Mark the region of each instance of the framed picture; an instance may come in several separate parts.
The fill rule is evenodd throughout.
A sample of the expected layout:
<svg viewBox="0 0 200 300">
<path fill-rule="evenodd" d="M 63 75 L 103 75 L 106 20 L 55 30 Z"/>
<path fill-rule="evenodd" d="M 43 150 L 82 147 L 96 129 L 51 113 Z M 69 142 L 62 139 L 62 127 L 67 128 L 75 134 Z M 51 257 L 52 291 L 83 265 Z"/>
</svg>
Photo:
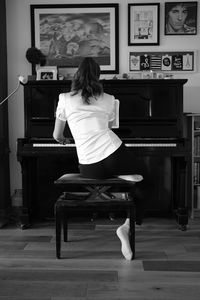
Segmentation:
<svg viewBox="0 0 200 300">
<path fill-rule="evenodd" d="M 181 51 L 175 50 L 177 51 L 147 52 L 129 52 L 129 72 L 154 72 L 161 73 L 170 72 L 174 73 L 181 72 L 189 73 L 196 72 L 196 64 L 197 66 L 196 57 L 196 52 L 198 51 L 193 51 L 189 50 Z"/>
<path fill-rule="evenodd" d="M 52 67 L 48 66 L 50 67 L 43 67 L 37 68 L 36 73 L 36 80 L 57 80 L 57 67 L 53 66 Z"/>
<path fill-rule="evenodd" d="M 147 3 L 149 4 L 141 3 L 136 3 L 132 4 L 128 4 L 128 44 L 129 46 L 134 45 L 159 45 L 159 29 L 160 5 L 159 3 Z"/>
<path fill-rule="evenodd" d="M 196 35 L 197 33 L 197 2 L 166 2 L 165 5 L 165 35 Z"/>
<path fill-rule="evenodd" d="M 31 5 L 31 27 L 32 47 L 35 47 L 41 50 L 46 57 L 46 65 L 51 66 L 56 66 L 60 68 L 77 68 L 81 61 L 85 57 L 92 57 L 99 63 L 102 73 L 118 73 L 119 71 L 118 19 L 118 4 L 108 4 L 85 4 Z"/>
</svg>

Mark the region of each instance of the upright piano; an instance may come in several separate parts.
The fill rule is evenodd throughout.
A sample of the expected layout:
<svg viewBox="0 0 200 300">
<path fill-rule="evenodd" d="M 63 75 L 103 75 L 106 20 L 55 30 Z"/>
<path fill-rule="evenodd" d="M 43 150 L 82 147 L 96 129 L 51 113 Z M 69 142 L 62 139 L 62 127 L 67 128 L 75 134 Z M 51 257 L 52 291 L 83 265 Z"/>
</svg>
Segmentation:
<svg viewBox="0 0 200 300">
<path fill-rule="evenodd" d="M 119 128 L 113 129 L 133 152 L 138 156 L 142 157 L 149 170 L 149 174 L 145 204 L 146 214 L 152 216 L 173 215 L 179 208 L 183 209 L 190 206 L 190 181 L 188 177 L 188 171 L 190 163 L 191 152 L 187 129 L 186 117 L 183 112 L 183 88 L 188 79 L 143 79 L 131 80 L 123 79 L 121 80 L 102 80 L 104 91 L 114 95 L 120 102 Z M 69 138 L 71 142 L 66 145 L 61 145 L 55 142 L 52 137 L 55 119 L 55 113 L 59 94 L 70 91 L 71 82 L 67 80 L 59 81 L 43 81 L 29 80 L 24 87 L 25 137 L 17 139 L 17 158 L 21 165 L 22 174 L 23 204 L 21 215 L 22 227 L 30 222 L 30 218 L 35 217 L 48 219 L 53 217 L 53 207 L 59 193 L 54 186 L 54 180 L 63 174 L 69 172 L 78 172 L 78 163 L 75 146 L 67 123 L 65 130 L 65 136 Z"/>
</svg>

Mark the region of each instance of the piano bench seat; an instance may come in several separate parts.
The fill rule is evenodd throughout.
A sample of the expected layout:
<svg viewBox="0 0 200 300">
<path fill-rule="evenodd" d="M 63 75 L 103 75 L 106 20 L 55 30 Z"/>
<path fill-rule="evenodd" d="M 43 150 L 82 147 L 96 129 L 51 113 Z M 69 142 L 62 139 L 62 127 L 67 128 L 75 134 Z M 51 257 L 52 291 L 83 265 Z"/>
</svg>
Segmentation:
<svg viewBox="0 0 200 300">
<path fill-rule="evenodd" d="M 134 259 L 135 253 L 135 203 L 133 198 L 130 193 L 134 189 L 135 182 L 117 178 L 103 179 L 96 179 L 84 178 L 77 174 L 66 174 L 57 179 L 54 183 L 63 192 L 56 202 L 54 208 L 56 227 L 56 257 L 61 258 L 61 233 L 63 229 L 63 236 L 64 242 L 68 242 L 68 222 L 71 215 L 82 212 L 119 212 L 126 211 L 130 220 L 130 236 L 129 234 L 130 244 Z M 121 196 L 123 192 L 124 197 Z"/>
</svg>

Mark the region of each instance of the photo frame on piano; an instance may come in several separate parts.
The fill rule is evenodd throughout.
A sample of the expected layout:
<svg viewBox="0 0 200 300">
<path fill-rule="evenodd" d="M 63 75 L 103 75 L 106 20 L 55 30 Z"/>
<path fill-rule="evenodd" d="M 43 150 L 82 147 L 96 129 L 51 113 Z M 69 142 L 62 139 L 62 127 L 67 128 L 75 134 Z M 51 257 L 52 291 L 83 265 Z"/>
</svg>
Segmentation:
<svg viewBox="0 0 200 300">
<path fill-rule="evenodd" d="M 55 66 L 51 66 L 47 67 L 41 67 L 37 68 L 36 73 L 36 80 L 57 80 L 57 67 Z"/>
</svg>

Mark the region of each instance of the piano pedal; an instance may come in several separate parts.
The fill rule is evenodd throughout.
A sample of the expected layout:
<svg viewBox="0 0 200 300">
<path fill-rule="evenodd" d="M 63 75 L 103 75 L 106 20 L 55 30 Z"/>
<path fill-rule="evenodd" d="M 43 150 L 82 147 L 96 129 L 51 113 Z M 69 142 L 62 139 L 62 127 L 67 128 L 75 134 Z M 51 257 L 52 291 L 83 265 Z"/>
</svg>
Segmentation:
<svg viewBox="0 0 200 300">
<path fill-rule="evenodd" d="M 115 214 L 113 213 L 109 213 L 109 219 L 112 221 L 116 220 L 115 219 Z"/>
<path fill-rule="evenodd" d="M 94 212 L 96 213 L 93 213 L 91 218 L 91 222 L 94 222 L 98 217 L 98 213 Z"/>
</svg>

